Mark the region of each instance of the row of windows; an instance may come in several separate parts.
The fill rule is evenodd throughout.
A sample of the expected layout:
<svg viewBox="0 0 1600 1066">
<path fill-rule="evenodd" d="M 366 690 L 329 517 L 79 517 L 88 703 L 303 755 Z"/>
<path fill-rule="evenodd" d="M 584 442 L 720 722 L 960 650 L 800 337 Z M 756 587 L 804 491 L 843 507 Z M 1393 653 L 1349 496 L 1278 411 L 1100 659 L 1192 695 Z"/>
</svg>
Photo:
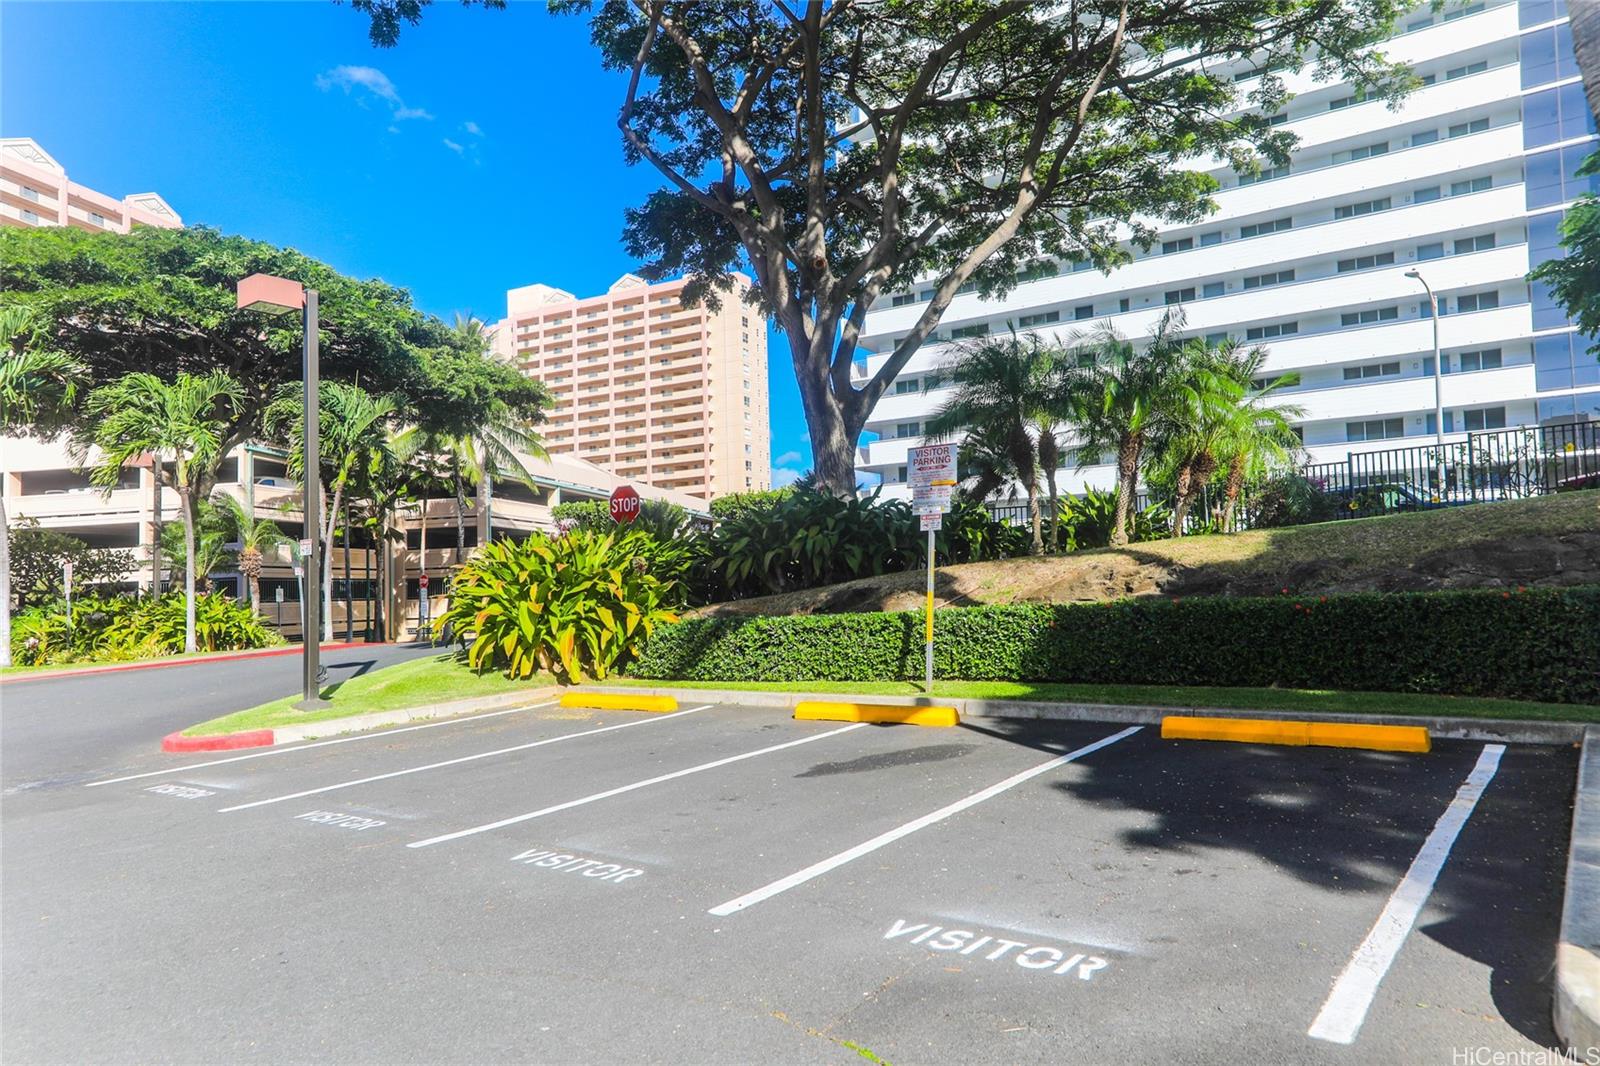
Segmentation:
<svg viewBox="0 0 1600 1066">
<path fill-rule="evenodd" d="M 1399 438 L 1405 436 L 1404 417 L 1389 417 L 1388 418 L 1347 422 L 1345 429 L 1347 442 L 1359 442 Z M 1502 429 L 1506 427 L 1506 410 L 1504 406 L 1461 410 L 1460 428 L 1468 432 Z M 1445 411 L 1445 432 L 1455 432 L 1457 420 L 1454 411 Z M 1425 433 L 1436 433 L 1434 414 L 1428 413 L 1425 420 Z"/>
<path fill-rule="evenodd" d="M 1531 148 L 1592 135 L 1596 132 L 1595 120 L 1588 107 L 1581 81 L 1529 94 L 1523 98 L 1523 121 L 1524 148 Z"/>
<path fill-rule="evenodd" d="M 1520 40 L 1521 88 L 1527 89 L 1581 75 L 1575 56 L 1570 22 L 1522 34 Z"/>
<path fill-rule="evenodd" d="M 1596 341 L 1577 332 L 1568 332 L 1535 338 L 1533 354 L 1536 390 L 1541 392 L 1600 384 L 1600 357 L 1587 351 Z"/>
</svg>

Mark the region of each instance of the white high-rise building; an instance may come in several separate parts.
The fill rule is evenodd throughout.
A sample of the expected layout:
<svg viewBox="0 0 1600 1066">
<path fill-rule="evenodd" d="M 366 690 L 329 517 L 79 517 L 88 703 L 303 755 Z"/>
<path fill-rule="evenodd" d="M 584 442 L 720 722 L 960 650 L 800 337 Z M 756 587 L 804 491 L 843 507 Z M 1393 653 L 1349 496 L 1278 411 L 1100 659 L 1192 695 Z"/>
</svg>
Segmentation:
<svg viewBox="0 0 1600 1066">
<path fill-rule="evenodd" d="M 922 442 L 922 426 L 951 393 L 936 383 L 951 357 L 950 341 L 1015 329 L 1052 332 L 1063 340 L 1106 322 L 1129 339 L 1147 336 L 1170 304 L 1182 303 L 1188 336 L 1233 337 L 1268 347 L 1270 371 L 1301 376 L 1284 399 L 1305 409 L 1297 422 L 1311 462 L 1343 461 L 1348 452 L 1431 443 L 1435 432 L 1432 322 L 1422 287 L 1405 272 L 1418 269 L 1439 297 L 1446 440 L 1459 440 L 1469 431 L 1600 418 L 1600 365 L 1545 289 L 1524 279 L 1532 265 L 1561 254 L 1557 228 L 1566 208 L 1600 179 L 1573 177 L 1581 161 L 1598 147 L 1574 57 L 1565 0 L 1456 2 L 1436 14 L 1423 7 L 1403 20 L 1386 53 L 1411 65 L 1424 82 L 1396 111 L 1341 84 L 1317 84 L 1305 73 L 1286 76 L 1294 96 L 1283 112 L 1285 127 L 1300 138 L 1290 164 L 1248 179 L 1218 164 L 1217 211 L 1198 224 L 1171 229 L 1149 250 L 1107 276 L 1083 263 L 1061 263 L 1057 275 L 1024 282 L 999 302 L 970 293 L 955 297 L 932 342 L 923 344 L 878 404 L 866 428 L 879 437 L 861 447 L 858 468 L 884 477 L 886 495 L 904 495 L 906 449 Z M 888 296 L 867 317 L 863 346 L 887 354 L 919 317 L 931 283 Z M 1079 473 L 1063 470 L 1064 489 L 1115 484 L 1111 466 L 1091 466 Z M 888 359 L 881 353 L 865 360 L 870 374 Z"/>
</svg>

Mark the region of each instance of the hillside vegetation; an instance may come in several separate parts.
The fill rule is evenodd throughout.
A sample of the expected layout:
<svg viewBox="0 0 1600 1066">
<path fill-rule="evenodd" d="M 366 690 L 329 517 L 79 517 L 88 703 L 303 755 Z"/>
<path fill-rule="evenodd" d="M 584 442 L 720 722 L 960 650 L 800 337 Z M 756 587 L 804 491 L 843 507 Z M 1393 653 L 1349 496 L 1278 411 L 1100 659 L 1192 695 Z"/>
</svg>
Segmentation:
<svg viewBox="0 0 1600 1066">
<path fill-rule="evenodd" d="M 1271 595 L 1287 588 L 1298 594 L 1514 586 L 1547 587 L 1600 584 L 1600 492 L 1590 491 L 1549 497 L 1227 535 L 1198 536 L 1046 557 L 1033 557 L 946 567 L 937 572 L 936 603 L 942 607 L 980 604 L 1092 602 L 1146 596 Z M 711 605 L 699 614 L 804 614 L 916 609 L 921 606 L 926 575 L 920 569 L 791 593 Z"/>
</svg>

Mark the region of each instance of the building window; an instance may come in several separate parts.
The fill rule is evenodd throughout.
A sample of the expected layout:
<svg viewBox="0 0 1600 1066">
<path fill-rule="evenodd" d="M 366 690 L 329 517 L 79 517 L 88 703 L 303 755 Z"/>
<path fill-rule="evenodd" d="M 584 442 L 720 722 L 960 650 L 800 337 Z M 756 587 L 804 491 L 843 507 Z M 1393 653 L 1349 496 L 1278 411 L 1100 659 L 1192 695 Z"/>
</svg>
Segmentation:
<svg viewBox="0 0 1600 1066">
<path fill-rule="evenodd" d="M 1482 12 L 1486 5 L 1482 2 L 1477 2 L 1446 12 L 1443 17 L 1443 21 L 1447 23 L 1464 17 Z"/>
<path fill-rule="evenodd" d="M 1448 69 L 1445 75 L 1446 82 L 1486 71 L 1488 67 L 1488 60 L 1481 60 L 1461 66 Z"/>
<path fill-rule="evenodd" d="M 904 293 L 900 294 L 894 294 L 891 298 L 891 306 L 898 307 L 915 303 L 917 299 L 915 293 Z"/>
<path fill-rule="evenodd" d="M 1463 410 L 1462 415 L 1465 430 L 1470 432 L 1488 430 L 1503 429 L 1506 425 L 1505 406 Z"/>
<path fill-rule="evenodd" d="M 1334 214 L 1335 219 L 1344 219 L 1361 216 L 1373 213 L 1389 210 L 1391 205 L 1390 198 L 1385 197 L 1376 199 L 1336 206 Z"/>
<path fill-rule="evenodd" d="M 1193 237 L 1186 237 L 1162 242 L 1162 255 L 1187 251 L 1193 249 Z"/>
<path fill-rule="evenodd" d="M 1295 280 L 1294 270 L 1290 269 L 1248 276 L 1243 279 L 1243 288 L 1247 290 L 1287 283 Z"/>
<path fill-rule="evenodd" d="M 1205 298 L 1214 298 L 1224 295 L 1225 289 L 1225 283 L 1220 281 L 1209 282 L 1204 285 L 1202 292 Z"/>
<path fill-rule="evenodd" d="M 1415 147 L 1435 143 L 1439 138 L 1439 133 L 1437 129 L 1416 132 L 1410 137 L 1410 146 Z"/>
<path fill-rule="evenodd" d="M 1458 372 L 1472 372 L 1480 370 L 1496 369 L 1502 367 L 1502 351 L 1499 347 L 1487 349 L 1461 352 L 1456 357 Z"/>
<path fill-rule="evenodd" d="M 1248 327 L 1246 335 L 1246 340 L 1260 340 L 1292 335 L 1299 333 L 1297 320 L 1261 326 Z"/>
<path fill-rule="evenodd" d="M 1416 256 L 1419 261 L 1424 261 L 1439 258 L 1444 255 L 1444 247 L 1441 241 L 1417 246 Z"/>
<path fill-rule="evenodd" d="M 1240 229 L 1240 239 L 1246 239 L 1292 229 L 1292 218 L 1287 217 L 1266 222 L 1244 225 Z"/>
<path fill-rule="evenodd" d="M 1195 298 L 1195 287 L 1186 287 L 1181 289 L 1167 291 L 1164 295 L 1164 304 L 1171 305 L 1191 301 Z"/>
<path fill-rule="evenodd" d="M 1089 269 L 1094 265 L 1091 259 L 1074 259 L 1071 263 L 1071 272 L 1077 272 L 1084 271 Z"/>
<path fill-rule="evenodd" d="M 989 325 L 986 321 L 953 328 L 950 333 L 951 339 L 961 339 L 986 336 L 989 332 Z"/>
<path fill-rule="evenodd" d="M 905 483 L 908 478 L 908 466 L 903 465 L 896 467 L 896 480 L 901 483 Z"/>
<path fill-rule="evenodd" d="M 1205 340 L 1206 347 L 1215 347 L 1222 344 L 1228 340 L 1229 334 L 1225 331 L 1211 333 L 1206 335 Z"/>
<path fill-rule="evenodd" d="M 968 281 L 960 286 L 956 291 L 956 295 L 971 293 L 977 291 L 977 281 Z"/>
<path fill-rule="evenodd" d="M 933 299 L 934 291 L 930 289 L 931 290 L 923 290 L 919 292 L 917 298 L 919 302 L 929 302 Z"/>
<path fill-rule="evenodd" d="M 20 212 L 23 221 L 30 223 L 38 223 L 41 217 L 34 211 L 27 209 L 21 209 Z"/>
<path fill-rule="evenodd" d="M 1131 302 L 1129 297 L 1121 297 L 1119 300 L 1119 313 L 1126 313 L 1130 310 Z"/>
<path fill-rule="evenodd" d="M 1386 376 L 1399 376 L 1402 367 L 1398 361 L 1391 362 L 1373 363 L 1343 368 L 1343 378 L 1347 381 L 1361 380 Z"/>
<path fill-rule="evenodd" d="M 1269 127 L 1283 124 L 1288 121 L 1288 117 L 1286 113 L 1280 113 L 1270 116 L 1267 120 Z"/>
<path fill-rule="evenodd" d="M 1337 272 L 1341 273 L 1369 269 L 1380 266 L 1392 265 L 1394 261 L 1394 252 L 1383 252 L 1339 260 L 1337 264 Z"/>
<path fill-rule="evenodd" d="M 1207 247 L 1216 245 L 1222 242 L 1222 231 L 1212 231 L 1199 235 L 1199 243 L 1200 247 Z"/>
<path fill-rule="evenodd" d="M 1404 435 L 1404 418 L 1390 418 L 1388 419 L 1350 422 L 1346 424 L 1347 440 L 1353 442 L 1398 438 Z"/>
<path fill-rule="evenodd" d="M 1396 320 L 1398 316 L 1398 306 L 1392 306 L 1381 308 L 1371 308 L 1360 311 L 1341 313 L 1341 327 L 1347 327 Z"/>
<path fill-rule="evenodd" d="M 921 431 L 920 422 L 913 421 L 896 424 L 895 438 L 906 438 L 918 436 Z"/>
<path fill-rule="evenodd" d="M 909 379 L 897 379 L 895 383 L 895 395 L 904 395 L 914 393 L 919 390 L 919 383 L 917 379 L 913 378 Z"/>
<path fill-rule="evenodd" d="M 1346 108 L 1368 100 L 1372 96 L 1368 90 L 1360 89 L 1350 95 L 1328 101 L 1328 111 L 1337 110 Z"/>
<path fill-rule="evenodd" d="M 1485 191 L 1492 188 L 1493 182 L 1492 176 L 1482 176 L 1476 178 L 1452 182 L 1451 189 L 1451 195 L 1456 196 Z"/>
<path fill-rule="evenodd" d="M 1354 161 L 1385 154 L 1389 151 L 1389 143 L 1385 141 L 1367 145 L 1352 149 L 1347 152 L 1336 153 L 1334 157 L 1334 163 Z"/>
<path fill-rule="evenodd" d="M 1448 130 L 1448 138 L 1454 138 L 1483 132 L 1489 129 L 1489 120 L 1486 116 L 1468 122 L 1451 125 Z"/>
<path fill-rule="evenodd" d="M 1059 321 L 1059 310 L 1049 311 L 1020 316 L 1019 321 L 1021 327 L 1028 328 Z"/>
<path fill-rule="evenodd" d="M 1419 204 L 1440 200 L 1441 193 L 1440 186 L 1434 186 L 1424 187 L 1413 190 L 1412 197 L 1414 203 Z"/>
<path fill-rule="evenodd" d="M 1454 254 L 1460 255 L 1478 251 L 1493 249 L 1497 243 L 1494 233 L 1489 233 L 1466 238 L 1457 239 L 1454 243 Z"/>
<path fill-rule="evenodd" d="M 1457 313 L 1467 313 L 1498 308 L 1498 293 L 1495 289 L 1483 292 L 1462 295 L 1457 298 Z"/>
<path fill-rule="evenodd" d="M 1239 174 L 1239 186 L 1245 186 L 1286 177 L 1292 172 L 1289 164 L 1273 167 L 1264 167 L 1256 174 Z"/>
</svg>

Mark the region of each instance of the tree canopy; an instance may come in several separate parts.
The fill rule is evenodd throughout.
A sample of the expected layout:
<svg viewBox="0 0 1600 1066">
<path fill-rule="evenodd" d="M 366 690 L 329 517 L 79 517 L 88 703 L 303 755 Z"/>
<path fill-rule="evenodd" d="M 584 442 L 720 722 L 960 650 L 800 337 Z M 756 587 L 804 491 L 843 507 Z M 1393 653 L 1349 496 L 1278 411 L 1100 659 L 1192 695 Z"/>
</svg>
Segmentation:
<svg viewBox="0 0 1600 1066">
<path fill-rule="evenodd" d="M 690 297 L 715 301 L 741 261 L 755 271 L 754 297 L 786 333 L 821 481 L 836 492 L 853 491 L 855 444 L 875 402 L 969 283 L 985 295 L 998 295 L 1053 263 L 1087 259 L 1105 270 L 1128 259 L 1128 244 L 1148 246 L 1161 226 L 1193 223 L 1210 210 L 1216 181 L 1201 171 L 1222 161 L 1244 170 L 1285 162 L 1295 138 L 1270 120 L 1291 94 L 1283 71 L 1303 69 L 1314 79 L 1347 81 L 1361 91 L 1398 100 L 1415 77 L 1374 50 L 1407 5 L 1400 0 L 1082 0 L 1047 5 L 1024 0 L 728 0 L 710 4 L 685 0 L 552 0 L 554 10 L 590 13 L 591 36 L 605 66 L 627 76 L 618 118 L 625 161 L 650 164 L 667 184 L 626 214 L 625 245 L 651 281 L 687 273 Z M 882 294 L 930 278 L 932 291 L 878 372 L 862 382 L 851 377 L 866 314 Z M 376 43 L 389 45 L 424 12 L 421 0 L 358 0 Z"/>
<path fill-rule="evenodd" d="M 1555 298 L 1561 302 L 1568 316 L 1593 342 L 1587 351 L 1600 358 L 1600 199 L 1589 193 L 1579 199 L 1566 213 L 1560 228 L 1563 257 L 1542 262 L 1529 275 L 1532 280 L 1548 284 Z M 1600 151 L 1587 158 L 1577 172 L 1580 176 L 1600 174 Z"/>
</svg>

